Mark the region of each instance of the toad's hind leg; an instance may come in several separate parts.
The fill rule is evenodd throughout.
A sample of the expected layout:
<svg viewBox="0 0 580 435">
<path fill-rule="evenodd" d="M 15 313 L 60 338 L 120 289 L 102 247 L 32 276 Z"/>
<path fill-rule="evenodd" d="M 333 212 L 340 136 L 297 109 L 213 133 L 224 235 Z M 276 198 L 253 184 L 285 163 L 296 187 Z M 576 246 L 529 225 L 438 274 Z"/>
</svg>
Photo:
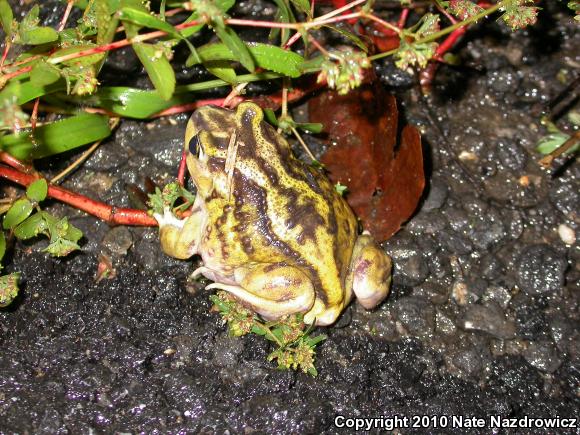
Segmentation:
<svg viewBox="0 0 580 435">
<path fill-rule="evenodd" d="M 268 320 L 276 319 L 286 315 L 310 310 L 315 300 L 315 291 L 312 283 L 306 274 L 296 267 L 280 264 L 258 264 L 235 269 L 235 280 L 240 285 L 232 285 L 217 283 L 210 284 L 206 289 L 221 289 L 230 293 L 252 308 L 256 312 Z"/>
</svg>

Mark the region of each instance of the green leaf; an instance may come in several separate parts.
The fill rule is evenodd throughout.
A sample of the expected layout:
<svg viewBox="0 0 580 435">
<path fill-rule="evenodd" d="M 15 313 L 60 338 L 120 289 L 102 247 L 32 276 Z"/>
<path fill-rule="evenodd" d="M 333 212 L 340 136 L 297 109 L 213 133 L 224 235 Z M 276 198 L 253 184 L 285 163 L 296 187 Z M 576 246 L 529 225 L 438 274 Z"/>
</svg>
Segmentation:
<svg viewBox="0 0 580 435">
<path fill-rule="evenodd" d="M 22 105 L 39 97 L 42 96 L 66 89 L 66 83 L 63 79 L 49 85 L 37 86 L 30 80 L 21 82 L 14 80 L 8 84 L 5 88 L 0 91 L 0 100 L 10 98 L 13 94 L 17 98 L 16 102 L 18 105 Z"/>
<path fill-rule="evenodd" d="M 11 38 L 13 30 L 12 28 L 13 22 L 13 13 L 11 8 L 7 0 L 0 0 L 0 23 L 4 32 L 8 38 Z"/>
<path fill-rule="evenodd" d="M 214 29 L 219 39 L 228 47 L 232 54 L 235 53 L 235 59 L 239 61 L 248 71 L 253 72 L 255 69 L 255 65 L 253 57 L 248 48 L 231 27 L 227 27 L 222 25 L 217 25 Z"/>
<path fill-rule="evenodd" d="M 215 0 L 214 6 L 216 7 L 224 14 L 235 5 L 235 0 Z M 186 28 L 180 31 L 181 35 L 186 38 L 193 35 L 203 28 L 206 24 L 205 23 Z M 196 21 L 199 20 L 199 15 L 197 11 L 194 11 L 185 21 L 184 23 L 188 23 L 192 21 Z"/>
<path fill-rule="evenodd" d="M 305 14 L 310 18 L 311 16 L 311 6 L 309 0 L 290 0 L 293 5 L 301 12 Z"/>
<path fill-rule="evenodd" d="M 298 123 L 297 122 L 296 127 L 306 132 L 314 134 L 318 134 L 322 132 L 323 128 L 323 124 L 321 123 Z"/>
<path fill-rule="evenodd" d="M 14 273 L 6 275 L 0 277 L 0 307 L 6 307 L 15 299 L 18 294 L 19 290 L 18 284 L 20 277 L 20 273 Z"/>
<path fill-rule="evenodd" d="M 22 198 L 15 201 L 10 208 L 6 214 L 3 221 L 3 229 L 11 229 L 22 222 L 30 215 L 33 210 L 33 205 L 29 199 L 25 198 Z"/>
<path fill-rule="evenodd" d="M 20 30 L 20 40 L 23 44 L 34 45 L 39 45 L 48 43 L 56 41 L 58 38 L 58 34 L 55 29 L 48 27 L 38 27 L 28 30 Z"/>
<path fill-rule="evenodd" d="M 223 61 L 209 61 L 204 63 L 204 67 L 212 74 L 220 79 L 231 84 L 237 84 L 237 76 L 234 69 L 230 66 L 229 62 Z"/>
<path fill-rule="evenodd" d="M 39 14 L 39 5 L 34 5 L 24 18 L 19 27 L 19 43 L 33 45 L 38 45 L 56 41 L 58 38 L 58 33 L 56 30 L 49 27 L 44 27 L 38 26 L 39 20 L 38 16 Z"/>
<path fill-rule="evenodd" d="M 269 108 L 264 108 L 263 110 L 264 116 L 267 122 L 276 127 L 278 126 L 278 120 L 273 110 Z"/>
<path fill-rule="evenodd" d="M 189 94 L 183 94 L 172 98 L 168 100 L 163 99 L 157 91 L 151 91 L 126 87 L 102 87 L 97 91 L 96 95 L 87 99 L 87 101 L 116 114 L 126 117 L 141 119 L 147 118 L 161 111 L 173 106 L 193 101 L 195 99 Z"/>
<path fill-rule="evenodd" d="M 50 235 L 50 243 L 44 251 L 52 255 L 61 257 L 67 255 L 71 252 L 80 248 L 76 242 L 82 237 L 82 232 L 78 229 L 69 223 L 67 218 L 65 217 L 59 220 L 53 216 L 45 212 L 42 213 L 48 227 L 48 232 Z"/>
<path fill-rule="evenodd" d="M 545 136 L 541 138 L 536 149 L 539 152 L 546 155 L 550 153 L 555 150 L 566 142 L 570 137 L 569 135 L 562 133 L 553 133 Z M 580 143 L 574 146 L 569 150 L 568 150 L 567 154 L 574 152 L 579 149 Z"/>
<path fill-rule="evenodd" d="M 24 131 L 17 134 L 0 136 L 0 148 L 8 152 L 15 157 L 22 160 L 31 158 L 36 159 L 58 154 L 107 137 L 111 132 L 107 117 L 94 114 L 81 114 L 38 127 L 34 130 L 35 144 L 31 140 L 29 131 Z"/>
<path fill-rule="evenodd" d="M 5 235 L 3 231 L 0 231 L 0 260 L 2 260 L 4 256 L 6 249 L 6 242 Z M 2 268 L 1 264 L 0 266 L 0 270 Z"/>
<path fill-rule="evenodd" d="M 353 43 L 359 48 L 366 53 L 368 53 L 368 47 L 363 41 L 363 40 L 353 33 L 339 27 L 331 25 L 324 25 L 340 34 L 344 37 L 348 39 Z"/>
<path fill-rule="evenodd" d="M 149 77 L 155 88 L 161 97 L 166 100 L 170 99 L 175 89 L 176 80 L 174 71 L 163 51 L 157 47 L 153 45 L 142 43 L 135 43 L 133 48 L 144 67 Z"/>
<path fill-rule="evenodd" d="M 288 6 L 285 0 L 274 0 L 274 1 L 278 7 L 276 14 L 276 22 L 288 23 L 296 21 L 294 16 L 291 10 Z M 285 29 L 273 28 L 272 29 L 269 35 L 269 41 L 274 41 L 279 32 L 281 35 L 281 45 L 283 45 L 288 41 L 290 33 L 290 29 L 284 28 Z"/>
<path fill-rule="evenodd" d="M 48 185 L 45 179 L 40 179 L 35 181 L 29 185 L 26 191 L 26 195 L 31 201 L 36 202 L 40 202 L 44 200 L 47 196 L 48 192 Z"/>
<path fill-rule="evenodd" d="M 14 230 L 14 234 L 18 239 L 23 240 L 27 240 L 37 236 L 37 235 L 42 233 L 47 234 L 48 227 L 45 221 L 43 216 L 43 212 L 37 212 L 25 220 L 17 226 Z"/>
<path fill-rule="evenodd" d="M 300 55 L 291 51 L 283 49 L 279 47 L 266 44 L 256 43 L 247 43 L 246 47 L 255 61 L 258 67 L 286 75 L 293 78 L 299 77 L 301 74 L 299 67 L 305 61 Z M 198 54 L 204 63 L 212 61 L 236 60 L 236 56 L 232 52 L 230 48 L 224 44 L 215 43 L 198 48 Z M 187 61 L 191 65 L 191 57 Z"/>
<path fill-rule="evenodd" d="M 166 22 L 146 12 L 128 7 L 123 7 L 118 13 L 119 18 L 123 21 L 130 21 L 141 26 L 155 29 L 163 31 L 177 39 L 181 39 L 182 37 L 174 27 Z"/>
<path fill-rule="evenodd" d="M 60 72 L 58 68 L 44 61 L 38 61 L 35 65 L 30 73 L 30 80 L 34 86 L 43 87 L 51 84 L 59 80 L 60 76 Z"/>
<path fill-rule="evenodd" d="M 97 37 L 96 41 L 97 45 L 104 45 L 109 43 L 113 40 L 119 20 L 116 16 L 112 16 L 113 10 L 107 1 L 97 1 L 93 3 L 95 9 L 95 13 L 97 25 Z"/>
</svg>

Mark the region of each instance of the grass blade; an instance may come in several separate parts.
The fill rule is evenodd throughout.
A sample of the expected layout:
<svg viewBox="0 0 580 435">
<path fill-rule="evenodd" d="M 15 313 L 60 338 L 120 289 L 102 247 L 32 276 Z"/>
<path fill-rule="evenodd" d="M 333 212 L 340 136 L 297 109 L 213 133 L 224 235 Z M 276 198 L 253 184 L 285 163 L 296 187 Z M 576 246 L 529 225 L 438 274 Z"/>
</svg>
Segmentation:
<svg viewBox="0 0 580 435">
<path fill-rule="evenodd" d="M 18 159 L 37 159 L 61 153 L 107 137 L 111 132 L 107 117 L 93 114 L 81 114 L 38 127 L 34 131 L 34 144 L 31 139 L 29 130 L 16 134 L 0 136 L 0 147 Z"/>
</svg>

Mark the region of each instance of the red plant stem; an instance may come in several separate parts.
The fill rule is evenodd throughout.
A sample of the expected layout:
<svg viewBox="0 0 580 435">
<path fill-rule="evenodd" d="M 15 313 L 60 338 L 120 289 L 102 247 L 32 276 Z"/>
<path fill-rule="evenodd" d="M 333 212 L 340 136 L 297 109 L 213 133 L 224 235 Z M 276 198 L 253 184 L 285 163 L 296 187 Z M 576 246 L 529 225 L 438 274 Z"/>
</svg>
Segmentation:
<svg viewBox="0 0 580 435">
<path fill-rule="evenodd" d="M 8 73 L 0 78 L 0 88 L 2 88 L 3 84 L 4 83 L 5 83 L 12 78 L 26 73 L 32 70 L 32 66 L 27 66 L 11 73 Z"/>
<path fill-rule="evenodd" d="M 468 27 L 460 27 L 451 33 L 437 48 L 433 57 L 433 60 L 439 61 L 443 61 L 443 55 L 450 50 L 460 37 L 466 33 Z M 430 92 L 435 73 L 439 65 L 438 62 L 430 62 L 428 66 L 419 73 L 419 81 L 424 93 L 428 93 Z"/>
<path fill-rule="evenodd" d="M 399 29 L 403 29 L 405 26 L 409 13 L 410 9 L 408 8 L 404 8 L 401 12 L 401 13 L 397 26 Z"/>
<path fill-rule="evenodd" d="M 36 128 L 37 121 L 38 117 L 38 111 L 40 99 L 39 97 L 35 99 L 35 100 L 32 112 L 30 119 L 31 123 L 31 128 L 33 132 Z"/>
<path fill-rule="evenodd" d="M 119 208 L 102 203 L 60 187 L 49 184 L 48 191 L 48 196 L 79 209 L 108 222 L 112 224 L 140 226 L 157 226 L 156 220 L 152 217 L 148 215 L 146 211 L 126 208 Z M 39 178 L 39 177 L 21 172 L 17 170 L 0 165 L 0 176 L 23 186 L 27 186 Z"/>
<path fill-rule="evenodd" d="M 7 41 L 3 52 L 2 57 L 0 61 L 0 70 L 3 68 L 4 64 L 5 61 L 9 52 L 11 45 L 12 44 L 8 41 Z"/>
<path fill-rule="evenodd" d="M 61 21 L 57 30 L 59 32 L 63 30 L 65 26 L 73 6 L 74 2 L 74 0 L 68 0 L 66 8 Z"/>
<path fill-rule="evenodd" d="M 183 187 L 185 184 L 185 176 L 187 167 L 186 163 L 187 151 L 184 149 L 182 152 L 180 163 L 178 170 L 177 179 L 178 183 Z"/>
<path fill-rule="evenodd" d="M 6 152 L 0 152 L 0 161 L 20 171 L 25 173 L 32 174 L 36 173 L 33 167 L 24 163 L 12 156 Z"/>
</svg>

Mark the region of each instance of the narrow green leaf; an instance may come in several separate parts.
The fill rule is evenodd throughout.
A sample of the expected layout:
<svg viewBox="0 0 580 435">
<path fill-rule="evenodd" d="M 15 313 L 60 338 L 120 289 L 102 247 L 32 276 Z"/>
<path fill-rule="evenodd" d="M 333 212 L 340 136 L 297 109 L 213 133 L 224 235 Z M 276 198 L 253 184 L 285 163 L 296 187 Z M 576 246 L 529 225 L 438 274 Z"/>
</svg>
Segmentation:
<svg viewBox="0 0 580 435">
<path fill-rule="evenodd" d="M 3 258 L 6 250 L 6 242 L 5 235 L 3 231 L 0 231 L 0 261 Z M 2 268 L 1 264 L 0 266 L 0 270 Z"/>
<path fill-rule="evenodd" d="M 562 133 L 558 132 L 549 134 L 541 138 L 536 149 L 539 152 L 546 155 L 557 149 L 559 147 L 563 145 L 570 137 L 569 135 Z M 574 152 L 580 148 L 580 142 L 567 151 L 566 155 Z"/>
<path fill-rule="evenodd" d="M 31 213 L 33 209 L 33 204 L 26 198 L 22 198 L 15 201 L 6 214 L 3 221 L 3 229 L 11 229 L 26 219 Z"/>
<path fill-rule="evenodd" d="M 8 152 L 15 157 L 24 160 L 30 158 L 36 159 L 58 154 L 107 137 L 111 133 L 107 117 L 94 114 L 81 114 L 38 127 L 34 130 L 35 144 L 30 140 L 30 132 L 26 131 L 13 135 L 0 136 L 0 148 Z"/>
<path fill-rule="evenodd" d="M 58 68 L 44 61 L 38 61 L 30 73 L 30 80 L 34 86 L 43 87 L 51 84 L 59 80 L 60 76 L 60 72 Z"/>
<path fill-rule="evenodd" d="M 43 201 L 46 197 L 48 193 L 48 185 L 45 179 L 40 179 L 35 181 L 29 185 L 26 191 L 26 195 L 30 200 L 35 202 L 39 202 Z"/>
<path fill-rule="evenodd" d="M 344 37 L 348 39 L 353 43 L 359 48 L 366 53 L 368 53 L 368 46 L 364 43 L 362 39 L 353 33 L 339 27 L 331 25 L 324 26 L 327 27 L 339 33 Z"/>
<path fill-rule="evenodd" d="M 278 8 L 276 14 L 276 21 L 279 22 L 286 23 L 295 22 L 295 18 L 291 10 L 288 6 L 285 0 L 274 0 Z M 281 45 L 283 45 L 288 41 L 290 34 L 290 29 L 286 29 L 272 28 L 272 29 L 269 35 L 269 40 L 274 41 L 279 32 L 281 35 Z"/>
<path fill-rule="evenodd" d="M 173 106 L 193 101 L 193 96 L 184 94 L 172 98 L 168 100 L 163 99 L 157 91 L 151 91 L 126 87 L 102 87 L 97 92 L 95 96 L 86 100 L 93 101 L 93 104 L 119 115 L 132 118 L 143 119 L 150 117 L 154 114 Z"/>
<path fill-rule="evenodd" d="M 299 67 L 305 61 L 299 54 L 271 45 L 251 42 L 245 45 L 256 63 L 258 67 L 283 74 L 293 78 L 299 77 L 301 74 Z M 198 53 L 203 62 L 231 60 L 230 61 L 236 60 L 236 56 L 232 52 L 230 48 L 224 44 L 214 43 L 199 48 Z"/>
<path fill-rule="evenodd" d="M 296 126 L 298 128 L 309 133 L 317 134 L 321 132 L 323 128 L 323 124 L 319 123 L 297 123 Z"/>
<path fill-rule="evenodd" d="M 248 71 L 253 72 L 255 69 L 255 65 L 253 57 L 248 48 L 231 27 L 216 26 L 214 29 L 218 37 L 229 49 L 235 55 L 235 59 L 239 61 Z"/>
<path fill-rule="evenodd" d="M 215 6 L 225 14 L 235 3 L 235 0 L 215 0 Z M 193 35 L 203 28 L 206 24 L 205 23 L 186 28 L 180 31 L 180 33 L 183 37 L 187 38 Z M 199 14 L 195 11 L 183 22 L 186 23 L 199 20 Z"/>
<path fill-rule="evenodd" d="M 301 12 L 305 14 L 310 18 L 311 16 L 311 6 L 309 1 L 307 0 L 290 0 L 293 5 Z"/>
<path fill-rule="evenodd" d="M 128 21 L 141 26 L 155 29 L 163 31 L 174 38 L 180 40 L 184 41 L 190 50 L 192 56 L 196 57 L 197 55 L 196 51 L 192 44 L 180 33 L 171 25 L 164 21 L 146 12 L 126 7 L 120 10 L 118 14 L 120 18 L 124 23 Z"/>
<path fill-rule="evenodd" d="M 14 230 L 14 234 L 18 239 L 23 240 L 27 240 L 37 236 L 37 235 L 42 233 L 46 233 L 48 228 L 45 221 L 43 217 L 43 212 L 37 212 L 25 220 L 17 226 Z"/>
<path fill-rule="evenodd" d="M 0 0 L 0 23 L 7 37 L 11 38 L 13 30 L 12 28 L 13 18 L 13 13 L 11 8 L 7 0 Z"/>
<path fill-rule="evenodd" d="M 153 45 L 142 43 L 135 43 L 133 48 L 144 67 L 151 81 L 161 97 L 166 100 L 170 99 L 175 89 L 176 80 L 174 71 L 162 50 Z"/>
<path fill-rule="evenodd" d="M 231 84 L 237 84 L 237 77 L 234 69 L 231 67 L 229 62 L 219 61 L 209 61 L 211 62 L 204 63 L 204 67 L 212 74 L 217 77 Z"/>
<path fill-rule="evenodd" d="M 0 277 L 0 307 L 6 307 L 15 299 L 18 294 L 19 290 L 18 284 L 20 277 L 20 273 L 14 273 L 6 275 Z"/>
<path fill-rule="evenodd" d="M 17 80 L 15 80 L 8 83 L 0 92 L 0 101 L 9 98 L 16 97 L 16 102 L 18 105 L 22 105 L 35 99 L 35 98 L 66 89 L 66 84 L 63 79 L 49 85 L 39 86 L 33 84 L 30 80 L 21 82 Z"/>
<path fill-rule="evenodd" d="M 266 109 L 263 109 L 264 116 L 267 122 L 276 127 L 278 126 L 278 121 L 276 117 L 275 113 L 272 109 L 268 108 L 264 108 Z"/>
<path fill-rule="evenodd" d="M 119 20 L 116 16 L 112 16 L 113 11 L 110 7 L 109 2 L 105 1 L 98 1 L 93 3 L 95 8 L 95 13 L 97 25 L 97 39 L 96 41 L 97 45 L 102 45 L 110 43 L 113 40 Z"/>
<path fill-rule="evenodd" d="M 310 72 L 314 72 L 320 70 L 325 61 L 326 60 L 324 56 L 321 55 L 305 61 L 298 65 L 298 69 L 303 73 Z"/>
<path fill-rule="evenodd" d="M 181 39 L 183 37 L 178 33 L 173 26 L 162 20 L 146 12 L 128 7 L 123 7 L 118 13 L 119 18 L 123 21 L 130 21 L 141 26 L 155 29 L 163 31 L 177 39 Z"/>
</svg>

